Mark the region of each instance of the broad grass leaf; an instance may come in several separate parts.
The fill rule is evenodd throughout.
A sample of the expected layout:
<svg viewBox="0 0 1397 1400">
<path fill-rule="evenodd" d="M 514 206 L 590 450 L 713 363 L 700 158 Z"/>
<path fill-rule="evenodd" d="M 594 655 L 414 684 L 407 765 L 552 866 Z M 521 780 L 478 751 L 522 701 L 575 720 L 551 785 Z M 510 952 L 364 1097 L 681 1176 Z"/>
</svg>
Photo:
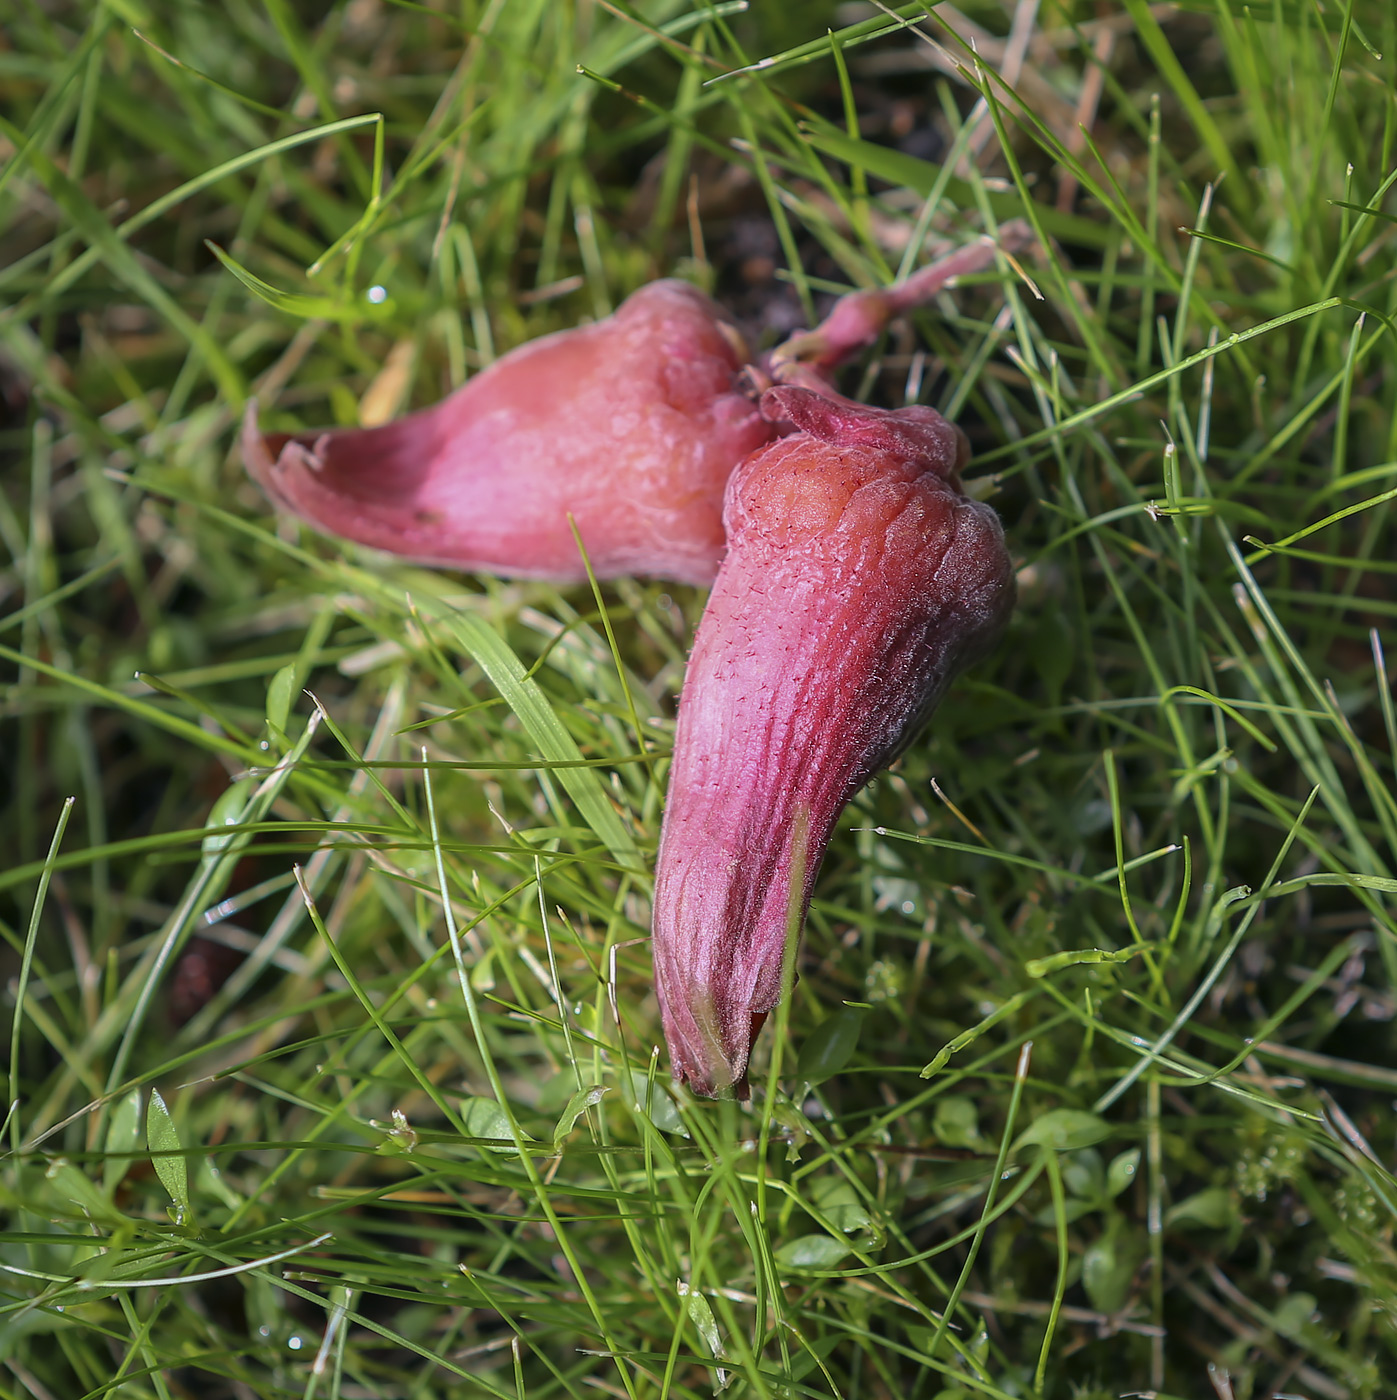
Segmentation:
<svg viewBox="0 0 1397 1400">
<path fill-rule="evenodd" d="M 544 764 L 581 764 L 582 754 L 558 717 L 541 687 L 528 674 L 517 656 L 501 637 L 482 620 L 459 611 L 446 619 L 464 651 L 477 662 L 538 747 Z M 638 850 L 612 804 L 595 769 L 571 766 L 554 768 L 554 777 L 572 798 L 589 825 L 617 861 L 634 869 L 642 865 Z"/>
</svg>

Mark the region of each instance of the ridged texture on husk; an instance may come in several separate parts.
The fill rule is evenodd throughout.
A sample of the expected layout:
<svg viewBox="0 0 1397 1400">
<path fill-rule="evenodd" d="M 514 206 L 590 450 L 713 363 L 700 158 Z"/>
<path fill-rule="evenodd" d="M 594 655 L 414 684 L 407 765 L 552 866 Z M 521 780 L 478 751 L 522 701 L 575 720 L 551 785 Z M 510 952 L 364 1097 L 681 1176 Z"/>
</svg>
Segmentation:
<svg viewBox="0 0 1397 1400">
<path fill-rule="evenodd" d="M 659 280 L 634 293 L 613 316 L 593 325 L 550 335 L 516 348 L 440 403 L 382 427 L 263 437 L 251 409 L 242 438 L 246 466 L 277 503 L 322 531 L 428 563 L 564 582 L 583 582 L 587 575 L 567 518 L 571 512 L 597 575 L 643 574 L 701 585 L 712 581 L 724 551 L 722 503 L 725 484 L 736 463 L 775 435 L 752 401 L 733 387 L 745 357 L 740 338 L 709 299 L 686 283 Z"/>
<path fill-rule="evenodd" d="M 749 457 L 729 482 L 725 511 L 729 548 L 700 624 L 683 688 L 657 871 L 653 927 L 657 985 L 674 1075 L 700 1094 L 744 1094 L 752 1041 L 781 992 L 783 958 L 792 911 L 802 919 L 833 826 L 847 801 L 914 736 L 956 674 L 991 644 L 1013 605 L 1013 577 L 1002 529 L 992 508 L 966 497 L 957 478 L 964 438 L 930 408 L 879 411 L 798 388 L 775 388 L 761 400 L 765 416 L 797 431 Z"/>
</svg>

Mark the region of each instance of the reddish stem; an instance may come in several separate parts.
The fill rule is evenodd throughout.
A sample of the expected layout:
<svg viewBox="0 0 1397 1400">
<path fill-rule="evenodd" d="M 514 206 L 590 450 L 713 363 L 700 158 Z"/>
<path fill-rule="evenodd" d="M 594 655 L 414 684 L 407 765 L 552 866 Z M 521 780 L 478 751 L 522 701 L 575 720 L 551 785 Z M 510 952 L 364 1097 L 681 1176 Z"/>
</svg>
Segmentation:
<svg viewBox="0 0 1397 1400">
<path fill-rule="evenodd" d="M 1011 255 L 1032 244 L 1033 230 L 1024 220 L 1014 220 L 1000 227 L 997 240 L 986 235 L 921 268 L 907 279 L 883 288 L 862 290 L 842 297 L 825 320 L 812 330 L 795 334 L 766 357 L 763 368 L 772 381 L 820 390 L 831 372 L 861 350 L 875 341 L 892 319 L 925 304 L 958 279 L 993 267 L 998 251 Z"/>
</svg>

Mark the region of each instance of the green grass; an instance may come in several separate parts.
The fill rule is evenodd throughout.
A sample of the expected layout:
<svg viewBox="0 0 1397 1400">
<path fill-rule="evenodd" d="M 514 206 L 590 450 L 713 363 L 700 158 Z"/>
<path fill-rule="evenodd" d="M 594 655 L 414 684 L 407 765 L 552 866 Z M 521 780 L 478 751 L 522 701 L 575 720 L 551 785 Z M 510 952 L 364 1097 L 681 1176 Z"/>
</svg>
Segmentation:
<svg viewBox="0 0 1397 1400">
<path fill-rule="evenodd" d="M 1142 0 L 1046 0 L 1018 82 L 993 78 L 1016 7 L 969 3 L 982 59 L 929 20 L 960 73 L 925 67 L 926 41 L 870 7 L 478 0 L 449 4 L 15 0 L 0 43 L 0 453 L 0 775 L 6 1083 L 0 1190 L 0 1397 L 683 1397 L 836 1397 L 1375 1396 L 1397 1393 L 1397 764 L 1394 503 L 1397 499 L 1397 19 L 1387 0 L 1191 0 L 1163 18 Z M 608 310 L 654 275 L 692 276 L 747 316 L 802 317 L 833 287 L 875 284 L 924 260 L 923 235 L 959 239 L 1026 212 L 1048 240 L 1017 274 L 979 279 L 890 337 L 845 386 L 883 404 L 916 392 L 963 423 L 1021 569 L 1019 611 L 999 652 L 957 685 L 925 737 L 851 805 L 821 873 L 771 1095 L 760 1057 L 750 1107 L 671 1096 L 650 979 L 648 900 L 674 705 L 701 593 L 626 580 L 593 593 L 426 572 L 276 522 L 232 450 L 246 395 L 283 429 L 430 402 L 511 345 Z"/>
</svg>

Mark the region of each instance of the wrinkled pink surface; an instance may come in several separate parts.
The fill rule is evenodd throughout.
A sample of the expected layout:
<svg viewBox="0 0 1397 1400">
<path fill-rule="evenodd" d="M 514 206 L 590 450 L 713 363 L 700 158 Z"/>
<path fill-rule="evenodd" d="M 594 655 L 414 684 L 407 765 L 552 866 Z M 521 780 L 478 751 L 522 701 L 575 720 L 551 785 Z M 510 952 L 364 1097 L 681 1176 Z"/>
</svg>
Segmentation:
<svg viewBox="0 0 1397 1400">
<path fill-rule="evenodd" d="M 720 328 L 721 312 L 701 291 L 667 279 L 644 286 L 603 322 L 550 335 L 516 348 L 436 406 L 381 427 L 263 438 L 250 411 L 242 445 L 247 468 L 277 502 L 321 530 L 427 563 L 566 582 L 585 581 L 585 569 L 567 518 L 572 513 L 596 574 L 605 577 L 637 573 L 697 584 L 711 582 L 724 552 L 722 505 L 725 482 L 740 459 L 775 436 L 753 402 L 732 387 L 742 362 L 737 335 Z"/>
<path fill-rule="evenodd" d="M 779 1001 L 791 897 L 802 919 L 826 845 L 844 804 L 916 733 L 956 673 L 987 647 L 1012 608 L 1014 579 L 1001 527 L 992 508 L 965 497 L 956 474 L 963 439 L 930 408 L 879 411 L 796 388 L 775 388 L 761 400 L 765 415 L 800 430 L 754 454 L 733 475 L 725 502 L 729 549 L 701 621 L 683 688 L 657 871 L 653 928 L 657 985 L 674 1074 L 699 1094 L 744 1093 L 750 1048 L 764 1016 Z"/>
</svg>

